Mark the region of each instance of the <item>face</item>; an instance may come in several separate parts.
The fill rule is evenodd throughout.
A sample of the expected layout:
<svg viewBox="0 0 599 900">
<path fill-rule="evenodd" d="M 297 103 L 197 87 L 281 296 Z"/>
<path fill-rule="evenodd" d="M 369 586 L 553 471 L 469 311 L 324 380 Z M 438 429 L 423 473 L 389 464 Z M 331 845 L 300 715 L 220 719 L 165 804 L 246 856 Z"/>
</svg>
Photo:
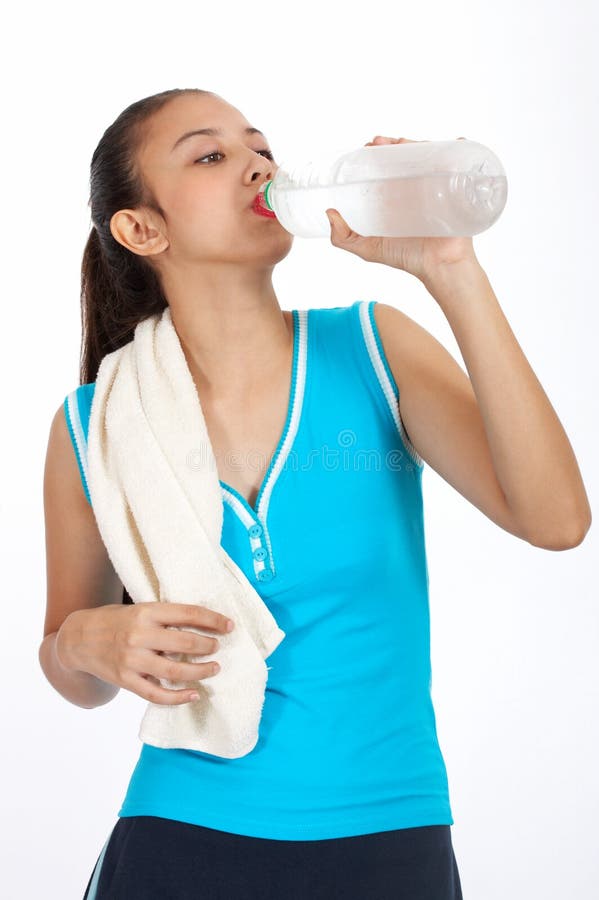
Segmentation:
<svg viewBox="0 0 599 900">
<path fill-rule="evenodd" d="M 121 211 L 113 217 L 112 226 L 135 252 L 151 256 L 153 264 L 160 266 L 188 264 L 194 262 L 274 264 L 289 253 L 294 238 L 276 219 L 257 215 L 250 206 L 260 187 L 274 176 L 278 168 L 266 136 L 245 131 L 254 126 L 235 108 L 218 96 L 189 94 L 175 98 L 154 115 L 146 127 L 145 138 L 138 154 L 138 165 L 164 216 L 151 210 Z M 219 129 L 221 135 L 198 134 L 183 138 L 186 133 L 207 128 Z"/>
</svg>

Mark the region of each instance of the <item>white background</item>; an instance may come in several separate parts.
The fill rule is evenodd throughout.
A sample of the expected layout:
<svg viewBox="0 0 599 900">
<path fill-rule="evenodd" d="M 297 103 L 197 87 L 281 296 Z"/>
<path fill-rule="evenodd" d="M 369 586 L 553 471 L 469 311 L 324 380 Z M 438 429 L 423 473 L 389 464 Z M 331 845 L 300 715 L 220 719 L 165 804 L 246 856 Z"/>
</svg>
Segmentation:
<svg viewBox="0 0 599 900">
<path fill-rule="evenodd" d="M 223 95 L 267 135 L 276 157 L 308 158 L 339 148 L 357 148 L 378 134 L 442 141 L 464 136 L 491 147 L 505 166 L 509 187 L 507 206 L 496 224 L 474 239 L 475 249 L 521 346 L 570 436 L 594 511 L 597 498 L 597 252 L 597 162 L 599 71 L 596 50 L 599 16 L 593 0 L 568 2 L 426 2 L 178 3 L 161 3 L 29 4 L 5 13 L 2 58 L 2 263 L 4 332 L 1 358 L 4 425 L 2 442 L 3 586 L 2 896 L 80 900 L 101 847 L 112 827 L 141 746 L 136 734 L 146 701 L 124 689 L 109 705 L 88 711 L 67 703 L 46 681 L 37 661 L 45 613 L 45 557 L 42 488 L 46 447 L 52 415 L 77 383 L 80 344 L 79 271 L 89 226 L 88 183 L 90 157 L 105 128 L 134 100 L 172 87 L 200 87 Z M 561 552 L 540 550 L 498 528 L 426 465 L 423 477 L 430 579 L 433 691 L 440 745 L 446 761 L 454 820 L 452 837 L 465 900 L 591 900 L 599 895 L 597 525 L 579 547 Z M 464 364 L 449 324 L 424 285 L 405 272 L 365 262 L 322 239 L 295 239 L 291 254 L 274 269 L 275 288 L 282 309 L 345 305 L 359 298 L 392 303 L 428 329 Z"/>
</svg>

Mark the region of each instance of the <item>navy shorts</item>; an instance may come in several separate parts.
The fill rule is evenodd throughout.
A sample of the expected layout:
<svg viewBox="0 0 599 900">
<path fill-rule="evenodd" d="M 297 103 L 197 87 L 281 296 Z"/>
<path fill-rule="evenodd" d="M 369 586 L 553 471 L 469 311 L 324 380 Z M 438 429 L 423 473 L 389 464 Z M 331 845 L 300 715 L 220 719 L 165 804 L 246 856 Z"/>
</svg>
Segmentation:
<svg viewBox="0 0 599 900">
<path fill-rule="evenodd" d="M 82 900 L 359 900 L 462 900 L 461 884 L 453 850 L 450 825 L 431 825 L 323 840 L 274 840 L 240 835 L 160 817 L 148 816 L 131 816 L 118 819 L 99 855 Z"/>
</svg>

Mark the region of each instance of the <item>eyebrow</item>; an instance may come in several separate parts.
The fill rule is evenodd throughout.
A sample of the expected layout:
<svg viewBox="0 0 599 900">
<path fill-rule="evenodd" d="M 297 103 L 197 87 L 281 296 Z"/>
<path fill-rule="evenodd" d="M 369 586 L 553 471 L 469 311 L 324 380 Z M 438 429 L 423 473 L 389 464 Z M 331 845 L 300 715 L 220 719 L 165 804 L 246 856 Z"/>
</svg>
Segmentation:
<svg viewBox="0 0 599 900">
<path fill-rule="evenodd" d="M 188 132 L 179 137 L 175 143 L 171 151 L 172 152 L 184 141 L 192 136 L 201 135 L 222 135 L 222 131 L 223 130 L 209 127 Z M 262 131 L 253 127 L 248 127 L 244 129 L 244 134 L 259 134 L 265 137 Z"/>
</svg>

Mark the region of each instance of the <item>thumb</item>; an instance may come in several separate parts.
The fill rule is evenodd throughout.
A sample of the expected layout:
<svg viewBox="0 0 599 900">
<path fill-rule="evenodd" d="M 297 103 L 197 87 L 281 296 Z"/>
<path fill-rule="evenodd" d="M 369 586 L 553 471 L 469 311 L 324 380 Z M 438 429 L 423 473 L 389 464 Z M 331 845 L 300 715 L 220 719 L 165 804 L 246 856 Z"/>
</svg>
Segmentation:
<svg viewBox="0 0 599 900">
<path fill-rule="evenodd" d="M 333 244 L 337 243 L 344 244 L 351 236 L 358 237 L 354 231 L 350 227 L 337 210 L 333 208 L 330 208 L 325 211 L 331 225 L 331 240 Z"/>
<path fill-rule="evenodd" d="M 382 250 L 381 244 L 382 238 L 374 236 L 365 237 L 353 230 L 336 209 L 328 207 L 325 211 L 331 226 L 331 243 L 335 246 L 354 254 L 367 261 L 380 261 Z"/>
</svg>

